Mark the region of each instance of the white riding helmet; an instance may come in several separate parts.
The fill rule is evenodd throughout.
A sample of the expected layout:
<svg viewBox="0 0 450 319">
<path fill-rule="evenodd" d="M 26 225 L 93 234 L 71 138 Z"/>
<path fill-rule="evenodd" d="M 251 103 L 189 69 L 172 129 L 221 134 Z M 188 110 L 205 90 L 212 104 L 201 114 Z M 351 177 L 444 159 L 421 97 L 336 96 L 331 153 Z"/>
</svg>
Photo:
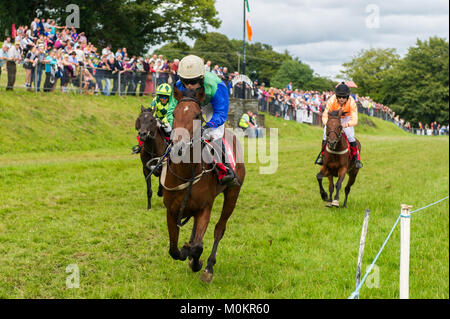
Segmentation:
<svg viewBox="0 0 450 319">
<path fill-rule="evenodd" d="M 203 60 L 199 57 L 194 55 L 189 55 L 185 57 L 179 62 L 178 74 L 180 78 L 187 79 L 193 79 L 201 77 L 203 77 L 205 73 L 205 68 Z"/>
</svg>

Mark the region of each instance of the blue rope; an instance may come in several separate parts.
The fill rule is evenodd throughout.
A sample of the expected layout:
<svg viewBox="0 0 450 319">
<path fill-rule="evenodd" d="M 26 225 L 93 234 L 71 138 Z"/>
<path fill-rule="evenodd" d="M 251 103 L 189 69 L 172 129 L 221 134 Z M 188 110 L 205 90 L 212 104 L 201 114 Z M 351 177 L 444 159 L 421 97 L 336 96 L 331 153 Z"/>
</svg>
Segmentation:
<svg viewBox="0 0 450 319">
<path fill-rule="evenodd" d="M 353 299 L 360 294 L 359 293 L 359 292 L 367 277 L 369 275 L 373 268 L 376 262 L 387 243 L 391 236 L 396 226 L 400 220 L 400 214 L 397 219 L 388 236 L 384 242 L 382 246 L 366 273 L 358 286 L 348 299 Z"/>
<path fill-rule="evenodd" d="M 394 230 L 400 220 L 401 217 L 406 217 L 410 218 L 412 216 L 405 216 L 401 214 L 400 214 L 397 219 L 388 236 L 384 242 L 381 248 L 370 266 L 366 272 L 366 273 L 358 286 L 355 290 L 347 299 L 355 299 L 359 294 L 360 290 L 362 287 L 368 275 L 369 275 L 373 268 L 381 253 L 384 249 Z M 418 209 L 411 212 L 409 213 L 411 214 L 422 210 L 429 207 L 437 204 L 449 198 L 449 196 L 446 196 L 446 197 L 438 201 Z"/>
<path fill-rule="evenodd" d="M 412 214 L 416 212 L 420 211 L 424 209 L 437 204 L 449 198 L 449 196 L 446 196 L 446 197 L 440 200 L 435 202 L 435 203 L 430 204 L 426 206 L 410 212 L 410 214 Z"/>
</svg>

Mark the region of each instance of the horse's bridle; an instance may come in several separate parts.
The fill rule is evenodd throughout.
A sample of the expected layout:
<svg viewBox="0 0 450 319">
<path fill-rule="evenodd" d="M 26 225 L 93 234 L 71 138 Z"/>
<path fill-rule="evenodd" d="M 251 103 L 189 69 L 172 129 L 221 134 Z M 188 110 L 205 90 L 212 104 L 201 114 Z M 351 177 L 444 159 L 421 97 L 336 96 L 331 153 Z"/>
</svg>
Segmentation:
<svg viewBox="0 0 450 319">
<path fill-rule="evenodd" d="M 339 133 L 334 130 L 330 130 L 330 131 L 326 133 L 326 141 L 328 146 L 329 140 L 329 136 L 332 132 L 333 133 L 337 136 L 337 140 L 338 142 L 341 138 L 343 133 L 343 129 L 342 125 L 339 125 L 338 129 L 339 131 Z"/>
<path fill-rule="evenodd" d="M 151 132 L 152 134 L 151 130 L 147 131 L 146 133 L 146 137 L 151 139 L 155 139 L 156 138 L 156 130 L 159 129 L 158 125 L 155 131 L 154 129 L 154 131 L 152 135 Z M 151 115 L 153 118 L 153 113 L 149 111 L 146 111 L 141 114 L 145 114 L 147 113 Z M 157 124 L 159 124 L 158 118 L 157 120 L 156 118 Z"/>
<path fill-rule="evenodd" d="M 203 146 L 204 140 L 202 136 L 203 136 L 203 129 L 204 131 L 203 124 L 205 123 L 205 119 L 203 118 L 203 114 L 200 101 L 194 97 L 183 97 L 179 102 L 179 103 L 182 102 L 190 101 L 194 102 L 199 106 L 200 110 L 201 111 L 195 115 L 194 119 L 200 119 L 201 123 L 200 128 L 200 137 L 201 135 L 200 141 L 202 144 Z M 194 138 L 196 131 L 195 133 L 194 131 L 193 136 L 190 140 L 186 145 L 188 145 L 192 148 L 195 141 Z"/>
</svg>

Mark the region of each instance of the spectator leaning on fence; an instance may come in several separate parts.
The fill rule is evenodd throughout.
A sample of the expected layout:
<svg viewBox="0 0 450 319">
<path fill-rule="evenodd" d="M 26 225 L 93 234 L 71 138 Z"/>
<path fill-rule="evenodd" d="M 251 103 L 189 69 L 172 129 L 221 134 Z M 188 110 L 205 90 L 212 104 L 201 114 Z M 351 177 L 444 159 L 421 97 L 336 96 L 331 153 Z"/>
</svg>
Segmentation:
<svg viewBox="0 0 450 319">
<path fill-rule="evenodd" d="M 33 46 L 27 53 L 24 60 L 24 67 L 26 71 L 25 87 L 29 90 L 31 90 L 33 79 L 34 81 L 34 73 L 38 58 L 37 55 L 37 49 Z"/>
<path fill-rule="evenodd" d="M 54 50 L 51 50 L 49 55 L 46 57 L 45 62 L 45 70 L 46 76 L 44 86 L 44 92 L 49 92 L 53 90 L 53 86 L 55 82 L 55 75 L 54 68 L 56 67 L 57 63 L 56 54 L 56 50 L 52 49 Z"/>
</svg>

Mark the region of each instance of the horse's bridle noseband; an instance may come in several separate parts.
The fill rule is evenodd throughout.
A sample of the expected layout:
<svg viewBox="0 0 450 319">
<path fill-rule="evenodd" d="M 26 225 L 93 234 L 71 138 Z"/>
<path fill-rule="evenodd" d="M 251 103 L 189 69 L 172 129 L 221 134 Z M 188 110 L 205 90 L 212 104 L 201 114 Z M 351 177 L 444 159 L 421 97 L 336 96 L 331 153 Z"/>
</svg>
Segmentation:
<svg viewBox="0 0 450 319">
<path fill-rule="evenodd" d="M 204 131 L 203 124 L 205 123 L 205 119 L 203 118 L 203 114 L 200 101 L 194 97 L 184 97 L 178 102 L 184 102 L 191 101 L 195 103 L 199 106 L 200 110 L 201 111 L 195 115 L 194 119 L 198 119 L 201 121 L 200 130 L 200 137 L 201 135 L 200 142 L 203 143 L 204 143 L 203 136 L 203 129 Z M 188 145 L 192 148 L 195 141 L 194 142 L 194 137 L 196 134 L 194 133 L 192 138 L 190 140 L 186 145 Z"/>
<path fill-rule="evenodd" d="M 146 137 L 147 137 L 151 139 L 155 139 L 156 137 L 156 131 L 155 129 L 152 133 L 152 130 L 150 130 L 146 132 Z M 151 115 L 153 117 L 154 117 L 152 112 L 146 111 L 147 112 L 143 112 L 142 114 L 146 114 L 147 113 Z M 159 123 L 158 119 L 155 119 L 157 123 L 158 125 Z M 157 124 L 157 129 L 159 129 L 158 126 Z"/>
<path fill-rule="evenodd" d="M 338 142 L 341 138 L 343 133 L 343 129 L 342 125 L 339 125 L 338 129 L 339 131 L 339 133 L 334 130 L 330 130 L 330 131 L 326 133 L 326 141 L 328 145 L 329 142 L 329 136 L 332 132 L 333 133 L 337 136 L 337 140 Z"/>
</svg>

